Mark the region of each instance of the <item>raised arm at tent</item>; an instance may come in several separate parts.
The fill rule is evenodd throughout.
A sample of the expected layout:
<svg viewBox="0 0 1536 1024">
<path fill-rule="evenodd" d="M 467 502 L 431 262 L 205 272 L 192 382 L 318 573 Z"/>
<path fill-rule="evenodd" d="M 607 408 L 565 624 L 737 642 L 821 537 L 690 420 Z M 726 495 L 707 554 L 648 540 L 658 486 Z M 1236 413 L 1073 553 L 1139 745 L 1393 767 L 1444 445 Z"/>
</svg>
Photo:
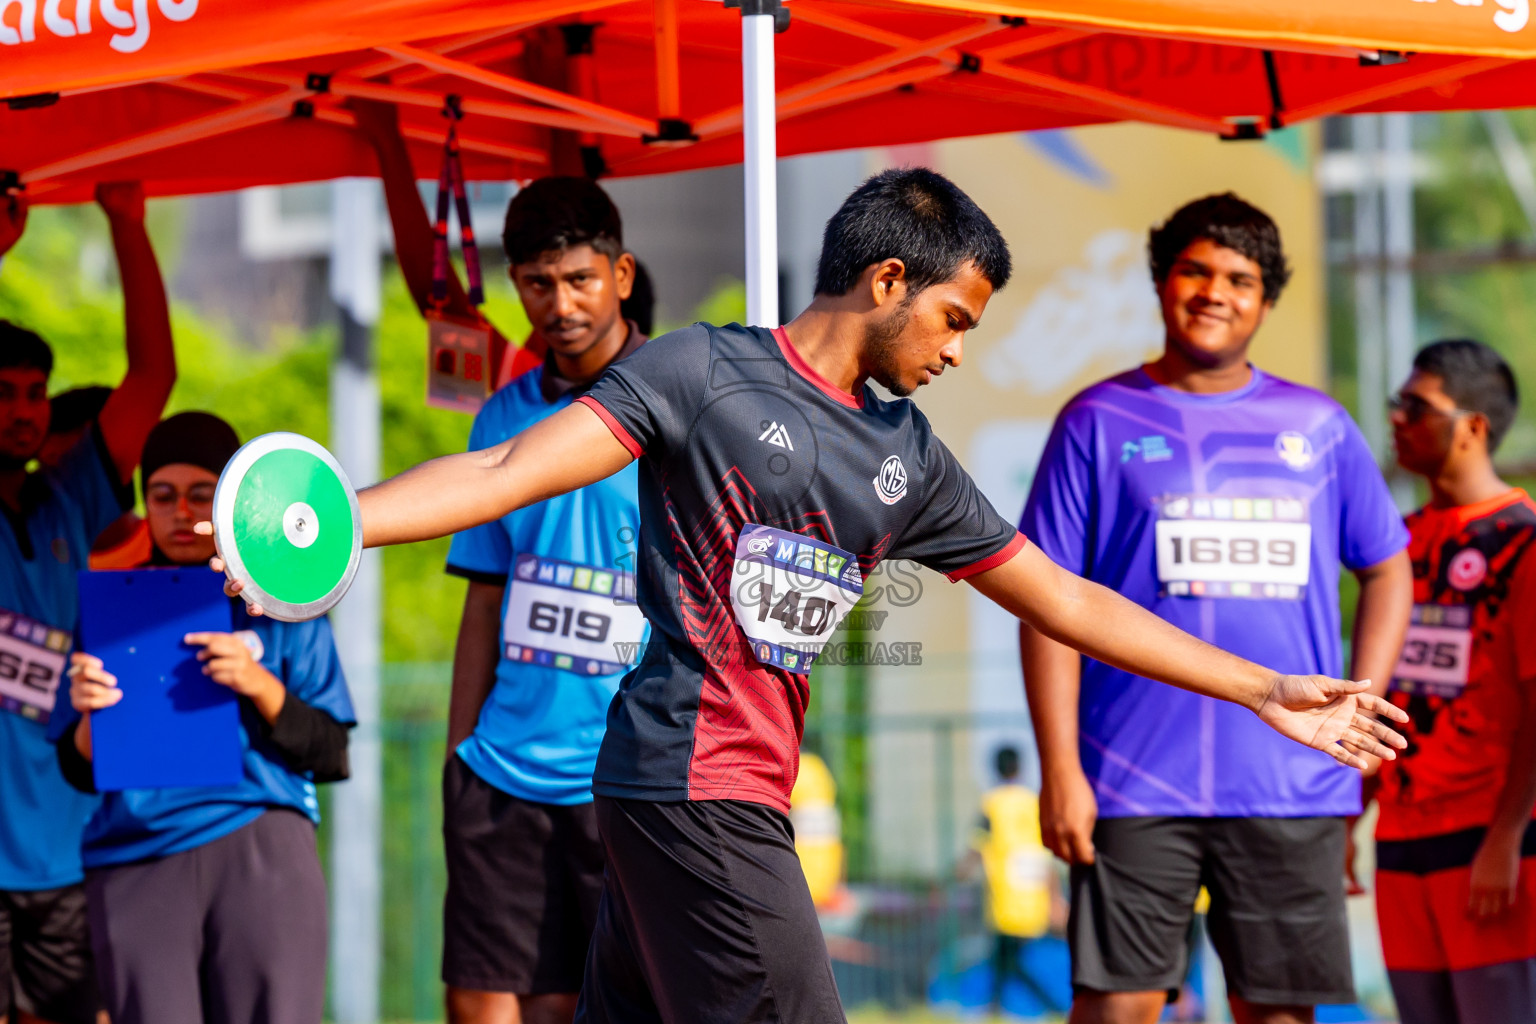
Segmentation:
<svg viewBox="0 0 1536 1024">
<path fill-rule="evenodd" d="M 1350 767 L 1366 768 L 1365 755 L 1393 759 L 1407 741 L 1372 716 L 1407 721 L 1407 714 L 1368 692 L 1369 681 L 1353 682 L 1318 676 L 1282 675 L 1199 640 L 1107 588 L 1084 579 L 1056 565 L 1032 543 L 1006 563 L 968 579 L 983 594 L 1048 637 L 1115 667 L 1177 687 L 1246 706 L 1283 735 L 1324 752 Z M 1184 727 L 1181 723 L 1167 723 L 1170 730 Z"/>
<path fill-rule="evenodd" d="M 416 188 L 415 175 L 404 139 L 400 131 L 397 106 L 390 103 L 354 98 L 347 104 L 354 115 L 359 130 L 376 154 L 395 243 L 396 258 L 409 291 L 418 309 L 424 313 L 432 306 L 431 291 L 433 267 L 433 224 Z M 448 293 L 444 311 L 457 316 L 484 319 L 471 303 L 454 269 L 450 264 L 447 283 Z M 493 326 L 492 347 L 492 366 L 499 366 L 508 341 Z"/>
<path fill-rule="evenodd" d="M 124 482 L 131 479 L 150 430 L 158 423 L 177 377 L 177 371 L 167 297 L 161 272 L 145 226 L 145 206 L 143 188 L 137 181 L 99 184 L 96 198 L 108 216 L 124 294 L 124 314 L 128 369 L 121 383 L 109 397 L 98 419 L 103 437 Z"/>
</svg>

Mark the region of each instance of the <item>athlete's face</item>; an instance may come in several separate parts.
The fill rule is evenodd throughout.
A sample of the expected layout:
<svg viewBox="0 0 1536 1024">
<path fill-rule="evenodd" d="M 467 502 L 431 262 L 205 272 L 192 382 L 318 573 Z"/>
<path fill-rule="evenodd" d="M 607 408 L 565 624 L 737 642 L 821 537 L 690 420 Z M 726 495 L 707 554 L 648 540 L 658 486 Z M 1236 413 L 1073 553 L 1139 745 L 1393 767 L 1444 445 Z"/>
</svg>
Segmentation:
<svg viewBox="0 0 1536 1024">
<path fill-rule="evenodd" d="M 218 477 L 204 468 L 190 464 L 174 463 L 158 468 L 145 484 L 145 503 L 150 533 L 157 548 L 173 563 L 184 565 L 205 564 L 215 553 L 213 538 L 192 532 L 196 522 L 211 520 L 213 503 Z"/>
<path fill-rule="evenodd" d="M 1273 305 L 1264 298 L 1261 266 L 1243 254 L 1204 238 L 1190 245 L 1176 258 L 1158 289 L 1168 345 L 1195 366 L 1210 367 L 1225 366 L 1245 358 L 1249 343 Z"/>
<path fill-rule="evenodd" d="M 1452 461 L 1465 458 L 1487 458 L 1486 422 L 1481 415 L 1458 409 L 1454 400 L 1445 393 L 1440 375 L 1414 370 L 1390 403 L 1390 419 L 1397 462 L 1406 470 L 1427 477 L 1438 477 Z"/>
<path fill-rule="evenodd" d="M 634 258 L 626 252 L 613 260 L 584 243 L 567 249 L 547 251 L 536 261 L 512 265 L 509 271 L 531 325 L 559 355 L 578 359 L 610 333 L 621 318 L 620 303 L 629 297 L 634 281 Z"/>
<path fill-rule="evenodd" d="M 18 469 L 37 456 L 45 440 L 50 420 L 50 408 L 47 396 L 47 374 L 38 369 L 27 367 L 0 368 L 0 469 Z"/>
<path fill-rule="evenodd" d="M 893 287 L 890 298 L 876 309 L 866 330 L 865 347 L 868 375 L 897 397 L 906 397 L 951 366 L 961 365 L 965 332 L 979 326 L 980 318 L 994 289 L 973 263 L 966 263 L 951 281 L 930 286 L 915 294 L 907 293 L 903 283 Z"/>
</svg>

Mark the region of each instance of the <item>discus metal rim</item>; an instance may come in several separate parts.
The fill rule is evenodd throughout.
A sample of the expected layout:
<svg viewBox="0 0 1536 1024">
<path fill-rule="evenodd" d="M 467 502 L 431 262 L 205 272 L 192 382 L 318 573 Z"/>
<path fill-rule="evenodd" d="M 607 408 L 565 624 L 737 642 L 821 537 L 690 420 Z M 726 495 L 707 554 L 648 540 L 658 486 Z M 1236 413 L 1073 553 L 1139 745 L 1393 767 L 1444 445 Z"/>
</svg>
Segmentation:
<svg viewBox="0 0 1536 1024">
<path fill-rule="evenodd" d="M 362 551 L 362 528 L 359 502 L 356 491 L 339 463 L 325 447 L 302 434 L 280 431 L 259 435 L 240 447 L 220 475 L 214 496 L 212 520 L 216 547 L 226 566 L 227 574 L 242 584 L 241 598 L 260 607 L 265 614 L 278 621 L 301 622 L 319 618 L 337 604 L 349 589 L 359 569 Z M 234 506 L 239 489 L 251 467 L 266 454 L 281 450 L 300 450 L 322 461 L 336 474 L 348 498 L 352 521 L 352 540 L 348 564 L 338 582 L 324 596 L 309 602 L 296 603 L 279 600 L 258 584 L 247 570 L 234 539 Z"/>
</svg>

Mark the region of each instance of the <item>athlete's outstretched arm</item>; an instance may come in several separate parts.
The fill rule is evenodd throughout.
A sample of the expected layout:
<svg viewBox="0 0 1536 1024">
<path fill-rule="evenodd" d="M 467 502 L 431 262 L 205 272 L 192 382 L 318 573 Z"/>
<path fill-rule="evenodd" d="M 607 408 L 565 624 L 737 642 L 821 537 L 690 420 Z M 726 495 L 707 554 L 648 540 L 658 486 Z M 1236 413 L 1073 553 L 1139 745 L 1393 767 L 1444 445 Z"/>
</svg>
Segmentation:
<svg viewBox="0 0 1536 1024">
<path fill-rule="evenodd" d="M 434 539 L 498 519 L 516 509 L 569 492 L 611 476 L 634 460 L 631 454 L 590 407 L 577 402 L 490 449 L 441 457 L 415 467 L 359 493 L 365 546 L 374 547 Z"/>
<path fill-rule="evenodd" d="M 1407 714 L 1368 692 L 1369 682 L 1347 682 L 1319 676 L 1282 675 L 1200 641 L 1112 591 L 1060 568 L 1034 545 L 1026 545 L 1015 557 L 998 567 L 968 579 L 979 591 L 1048 637 L 1115 667 L 1192 691 L 1247 706 L 1281 734 L 1328 753 L 1342 763 L 1358 768 L 1366 766 L 1365 754 L 1391 759 L 1407 741 L 1372 716 L 1378 714 L 1406 722 Z"/>
</svg>

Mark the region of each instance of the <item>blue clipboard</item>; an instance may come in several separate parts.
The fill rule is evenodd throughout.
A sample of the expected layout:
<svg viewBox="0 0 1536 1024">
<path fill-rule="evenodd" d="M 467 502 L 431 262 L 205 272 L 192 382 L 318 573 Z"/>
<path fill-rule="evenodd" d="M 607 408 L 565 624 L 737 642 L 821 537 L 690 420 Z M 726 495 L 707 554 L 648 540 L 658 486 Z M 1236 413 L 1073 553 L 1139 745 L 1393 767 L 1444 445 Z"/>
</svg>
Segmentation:
<svg viewBox="0 0 1536 1024">
<path fill-rule="evenodd" d="M 238 695 L 204 675 L 195 649 L 182 641 L 189 632 L 230 632 L 233 618 L 221 575 L 200 567 L 79 573 L 81 650 L 101 658 L 107 670 L 117 677 L 124 698 L 115 706 L 92 713 L 92 742 L 95 785 L 100 792 L 142 788 L 230 786 L 239 783 L 243 774 Z"/>
</svg>

